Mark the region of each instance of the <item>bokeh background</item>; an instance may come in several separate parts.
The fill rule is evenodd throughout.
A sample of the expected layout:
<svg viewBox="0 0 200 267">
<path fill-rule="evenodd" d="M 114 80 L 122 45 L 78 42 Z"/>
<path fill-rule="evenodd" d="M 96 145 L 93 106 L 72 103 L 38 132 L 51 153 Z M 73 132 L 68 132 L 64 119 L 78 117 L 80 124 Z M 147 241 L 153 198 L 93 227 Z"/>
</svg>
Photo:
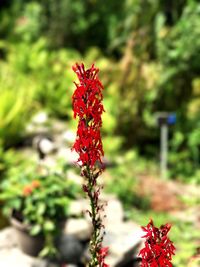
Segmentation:
<svg viewBox="0 0 200 267">
<path fill-rule="evenodd" d="M 72 117 L 71 96 L 74 89 L 73 81 L 77 79 L 70 67 L 77 62 L 84 62 L 88 68 L 93 62 L 100 70 L 100 78 L 104 86 L 104 104 L 106 112 L 104 113 L 102 134 L 106 160 L 109 166 L 104 176 L 105 191 L 116 194 L 122 202 L 128 218 L 142 225 L 146 225 L 151 216 L 157 225 L 168 222 L 172 223 L 171 237 L 178 249 L 173 262 L 178 266 L 188 266 L 191 257 L 197 254 L 200 246 L 200 98 L 200 4 L 198 0 L 127 0 L 123 1 L 81 0 L 45 0 L 41 1 L 23 0 L 14 1 L 1 0 L 0 5 L 0 180 L 8 179 L 10 168 L 29 163 L 22 152 L 30 137 L 30 125 L 32 118 L 41 112 L 47 116 L 49 125 L 59 121 L 67 126 L 70 130 L 75 131 L 76 123 Z M 157 112 L 176 112 L 177 122 L 169 128 L 169 147 L 167 180 L 162 180 L 159 173 L 160 149 L 160 128 L 156 121 Z"/>
</svg>

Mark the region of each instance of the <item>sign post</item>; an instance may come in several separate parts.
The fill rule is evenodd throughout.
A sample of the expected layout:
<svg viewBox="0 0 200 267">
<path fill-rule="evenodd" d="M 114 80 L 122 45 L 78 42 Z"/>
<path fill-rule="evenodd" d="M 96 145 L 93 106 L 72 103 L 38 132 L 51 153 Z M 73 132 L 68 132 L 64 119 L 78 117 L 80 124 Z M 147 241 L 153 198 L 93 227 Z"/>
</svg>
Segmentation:
<svg viewBox="0 0 200 267">
<path fill-rule="evenodd" d="M 176 122 L 176 114 L 174 113 L 160 112 L 162 113 L 158 113 L 157 116 L 158 123 L 160 127 L 160 175 L 162 179 L 166 179 L 167 177 L 167 168 L 168 150 L 168 132 L 169 126 L 175 124 Z"/>
</svg>

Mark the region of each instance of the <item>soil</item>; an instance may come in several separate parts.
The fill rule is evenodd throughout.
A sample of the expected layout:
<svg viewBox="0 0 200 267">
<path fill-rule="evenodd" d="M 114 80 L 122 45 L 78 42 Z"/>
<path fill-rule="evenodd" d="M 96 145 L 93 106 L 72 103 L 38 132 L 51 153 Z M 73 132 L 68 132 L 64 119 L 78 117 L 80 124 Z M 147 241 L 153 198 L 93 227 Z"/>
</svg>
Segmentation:
<svg viewBox="0 0 200 267">
<path fill-rule="evenodd" d="M 181 211 L 184 209 L 188 208 L 188 203 L 182 199 L 193 199 L 195 198 L 200 200 L 200 186 L 184 184 L 178 181 L 174 181 L 170 180 L 168 181 L 159 179 L 155 177 L 145 175 L 141 175 L 139 181 L 139 188 L 140 194 L 149 198 L 151 208 L 155 211 L 162 212 L 160 211 L 167 212 Z M 199 215 L 200 213 L 200 205 L 199 207 Z"/>
</svg>

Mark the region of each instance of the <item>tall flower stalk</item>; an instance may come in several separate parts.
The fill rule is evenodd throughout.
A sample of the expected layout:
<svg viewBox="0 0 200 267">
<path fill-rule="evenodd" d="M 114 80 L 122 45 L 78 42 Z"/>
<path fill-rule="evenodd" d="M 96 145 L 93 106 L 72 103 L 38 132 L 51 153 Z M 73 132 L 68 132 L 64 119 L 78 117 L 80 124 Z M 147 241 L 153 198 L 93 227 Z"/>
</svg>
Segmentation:
<svg viewBox="0 0 200 267">
<path fill-rule="evenodd" d="M 72 103 L 74 115 L 74 118 L 79 117 L 76 139 L 73 148 L 79 154 L 78 163 L 81 168 L 81 175 L 85 178 L 84 181 L 83 189 L 90 201 L 90 210 L 88 210 L 89 215 L 90 215 L 93 227 L 93 231 L 90 243 L 91 260 L 89 264 L 90 267 L 106 267 L 105 261 L 105 257 L 107 254 L 107 248 L 102 248 L 103 232 L 104 225 L 103 227 L 100 211 L 104 208 L 99 202 L 99 198 L 101 187 L 97 184 L 97 179 L 103 170 L 102 157 L 104 154 L 102 143 L 100 130 L 102 125 L 102 119 L 101 117 L 104 110 L 102 102 L 103 98 L 103 86 L 98 77 L 99 70 L 93 64 L 89 69 L 85 70 L 84 64 L 75 64 L 72 68 L 78 77 L 79 83 L 75 83 L 76 88 L 72 97 Z"/>
</svg>

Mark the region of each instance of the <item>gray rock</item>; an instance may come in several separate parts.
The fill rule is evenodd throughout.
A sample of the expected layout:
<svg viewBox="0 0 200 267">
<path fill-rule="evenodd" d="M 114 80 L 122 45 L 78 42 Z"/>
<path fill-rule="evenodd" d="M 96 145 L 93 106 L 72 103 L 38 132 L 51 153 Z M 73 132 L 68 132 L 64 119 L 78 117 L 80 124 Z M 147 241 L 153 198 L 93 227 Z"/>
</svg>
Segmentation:
<svg viewBox="0 0 200 267">
<path fill-rule="evenodd" d="M 48 154 L 52 153 L 55 149 L 55 144 L 50 140 L 46 138 L 42 139 L 41 139 L 38 145 L 40 150 L 43 152 L 41 153 Z"/>
<path fill-rule="evenodd" d="M 48 119 L 48 116 L 46 112 L 42 111 L 38 113 L 33 116 L 32 121 L 34 124 L 39 124 L 39 125 L 47 123 Z"/>
<path fill-rule="evenodd" d="M 140 244 L 141 246 L 141 237 L 143 233 L 139 226 L 135 224 L 130 222 L 126 223 L 121 222 L 120 224 L 113 223 L 109 225 L 108 229 L 106 229 L 106 234 L 103 241 L 103 247 L 109 247 L 109 253 L 105 261 L 110 267 L 119 267 L 138 266 L 136 260 L 137 262 L 137 256 L 139 249 Z M 88 247 L 84 253 L 84 258 L 87 262 L 90 260 L 90 253 Z"/>
<path fill-rule="evenodd" d="M 75 132 L 70 130 L 66 130 L 62 135 L 61 137 L 65 143 L 66 142 L 70 144 L 73 144 L 75 141 L 76 137 L 76 133 Z"/>
<path fill-rule="evenodd" d="M 77 175 L 74 171 L 69 169 L 66 174 L 67 175 L 67 179 L 72 181 L 80 185 L 81 187 L 84 181 L 83 177 L 81 175 Z M 85 209 L 88 209 L 88 205 L 87 208 Z M 80 201 L 82 201 L 81 199 Z"/>
<path fill-rule="evenodd" d="M 46 260 L 35 259 L 30 267 L 60 267 L 60 263 L 51 262 Z"/>
<path fill-rule="evenodd" d="M 78 239 L 73 235 L 62 235 L 59 239 L 56 244 L 57 244 L 56 246 L 59 252 L 59 257 L 61 262 L 68 262 L 74 264 L 80 263 L 83 255 L 84 249 L 84 247 Z"/>
<path fill-rule="evenodd" d="M 34 136 L 43 134 L 44 135 L 48 134 L 49 132 L 50 131 L 48 126 L 42 125 L 35 125 L 31 123 L 29 124 L 28 124 L 26 128 L 26 132 L 28 135 L 32 135 Z"/>
<path fill-rule="evenodd" d="M 35 261 L 35 259 L 24 254 L 17 248 L 13 247 L 15 248 L 3 249 L 1 249 L 0 252 L 0 266 L 5 267 L 3 266 L 10 267 L 14 267 L 12 266 L 19 267 L 32 267 Z"/>
<path fill-rule="evenodd" d="M 52 138 L 50 137 L 39 135 L 38 135 L 33 138 L 33 146 L 36 150 L 40 159 L 44 159 L 47 155 L 51 154 L 51 153 L 56 151 L 56 146 L 52 140 Z"/>
<path fill-rule="evenodd" d="M 122 205 L 120 201 L 115 197 L 114 198 L 111 194 L 109 197 L 109 195 L 100 199 L 106 203 L 106 204 L 104 207 L 104 212 L 106 216 L 105 221 L 105 227 L 106 227 L 113 224 L 113 223 L 116 224 L 116 223 L 118 224 L 122 222 L 124 217 L 124 213 Z"/>
<path fill-rule="evenodd" d="M 6 228 L 0 232 L 0 250 L 4 249 L 8 249 L 14 247 L 18 246 L 17 245 L 16 237 L 14 229 L 12 227 L 8 227 Z"/>
<path fill-rule="evenodd" d="M 67 222 L 65 228 L 65 234 L 67 235 L 71 235 L 77 238 L 77 239 L 85 242 L 89 240 L 92 232 L 92 227 L 91 223 L 84 218 L 76 219 L 70 218 Z"/>
<path fill-rule="evenodd" d="M 109 255 L 106 259 L 106 263 L 110 265 L 111 266 L 122 266 L 134 258 L 137 254 L 137 249 L 141 243 L 141 237 L 143 234 L 141 229 L 135 224 L 131 222 L 123 222 L 125 223 L 112 224 L 108 224 L 106 230 L 106 234 L 104 238 L 103 245 L 105 247 L 109 247 Z"/>
<path fill-rule="evenodd" d="M 58 138 L 55 139 L 59 142 L 59 140 L 63 139 L 61 137 L 63 132 L 65 132 L 67 128 L 67 126 L 66 122 L 61 121 L 56 119 L 51 119 L 50 124 L 51 128 L 51 132 L 53 132 L 54 136 Z"/>
<path fill-rule="evenodd" d="M 79 217 L 84 215 L 85 218 L 90 221 L 90 219 L 86 214 L 86 212 L 90 206 L 89 201 L 90 200 L 84 199 L 78 199 L 80 200 L 75 200 L 70 203 L 70 206 L 68 211 L 70 216 L 73 217 Z"/>
<path fill-rule="evenodd" d="M 69 165 L 73 165 L 76 164 L 76 163 L 78 159 L 78 154 L 74 151 L 73 151 L 69 148 L 61 148 L 59 149 L 57 154 L 58 158 L 65 159 L 66 161 Z"/>
</svg>

